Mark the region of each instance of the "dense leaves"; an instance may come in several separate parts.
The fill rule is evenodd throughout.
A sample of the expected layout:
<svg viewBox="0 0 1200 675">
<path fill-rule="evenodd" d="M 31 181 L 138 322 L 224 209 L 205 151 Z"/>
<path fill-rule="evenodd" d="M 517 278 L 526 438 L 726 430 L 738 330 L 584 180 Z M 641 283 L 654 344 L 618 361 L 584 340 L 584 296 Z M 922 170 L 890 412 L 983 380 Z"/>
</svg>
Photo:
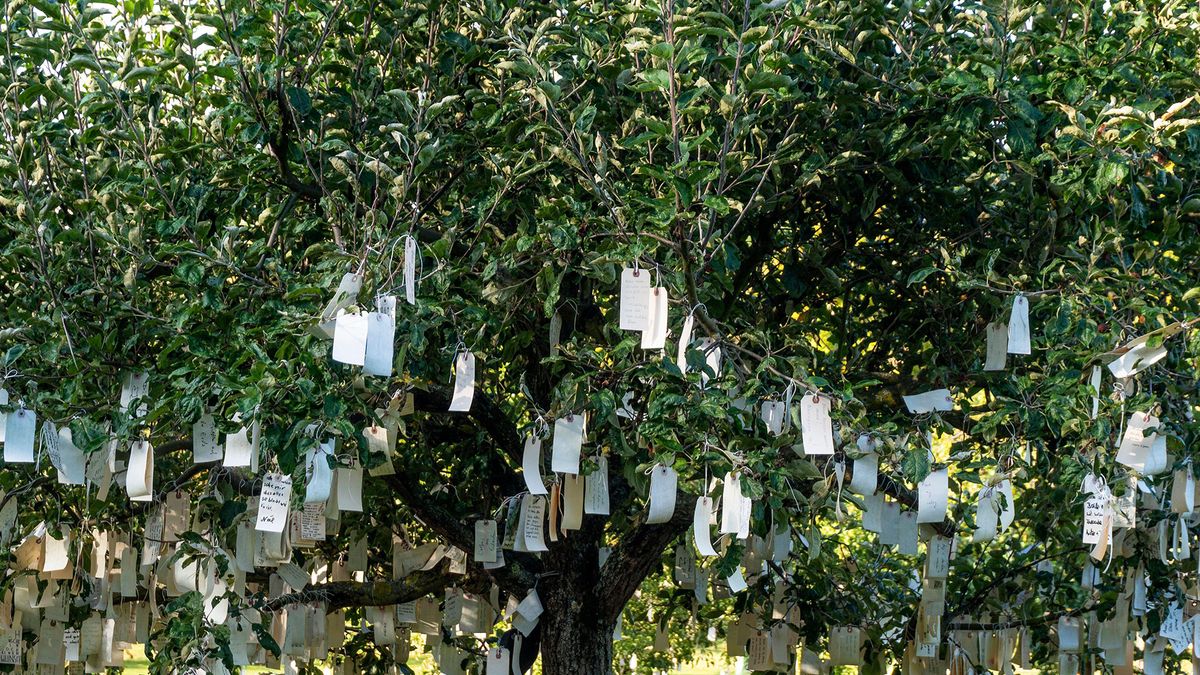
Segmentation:
<svg viewBox="0 0 1200 675">
<path fill-rule="evenodd" d="M 291 473 L 313 441 L 303 431 L 316 421 L 369 462 L 361 434 L 400 389 L 432 393 L 402 425 L 397 478 L 366 480 L 367 514 L 350 515 L 320 553 L 332 560 L 360 535 L 370 537 L 373 576 L 388 576 L 393 532 L 411 543 L 449 537 L 518 492 L 519 437 L 564 414 L 589 412 L 588 454 L 605 453 L 614 476 L 614 512 L 541 560 L 515 560 L 500 586 L 519 594 L 542 572 L 596 559 L 596 547 L 635 540 L 651 465 L 673 464 L 692 497 L 733 467 L 743 468 L 758 537 L 787 521 L 797 544 L 787 563 L 763 576 L 748 594 L 704 608 L 685 636 L 704 637 L 716 616 L 755 612 L 770 619 L 775 579 L 787 578 L 786 602 L 800 607 L 799 633 L 819 652 L 832 625 L 868 626 L 872 658 L 899 661 L 920 593 L 910 584 L 921 558 L 897 555 L 838 514 L 833 461 L 802 455 L 797 427 L 772 438 L 756 415 L 758 403 L 817 390 L 834 397 L 839 451 L 868 431 L 882 440 L 881 470 L 909 490 L 931 470 L 925 433 L 931 433 L 935 466 L 951 466 L 951 524 L 962 538 L 948 585 L 946 626 L 987 619 L 1031 627 L 1036 664 L 1057 662 L 1050 626 L 1065 612 L 1107 612 L 1140 564 L 1152 577 L 1146 625 L 1154 631 L 1179 592 L 1168 579 L 1195 585 L 1193 563 L 1158 561 L 1157 531 L 1143 527 L 1095 589 L 1081 588 L 1080 484 L 1089 471 L 1125 486 L 1113 449 L 1128 411 L 1158 409 L 1176 466 L 1191 458 L 1198 341 L 1190 332 L 1169 340 L 1167 360 L 1124 384 L 1121 402 L 1106 379 L 1099 417 L 1091 419 L 1090 367 L 1097 356 L 1140 334 L 1197 315 L 1200 12 L 1186 3 L 777 1 L 625 3 L 216 1 L 110 4 L 7 2 L 0 67 L 0 274 L 6 390 L 94 454 L 115 434 L 123 451 L 143 431 L 157 444 L 183 439 L 206 407 L 232 433 L 235 415 L 262 423 L 265 462 Z M 329 345 L 310 330 L 345 272 L 363 273 L 360 307 L 401 291 L 404 234 L 420 241 L 418 304 L 399 309 L 394 379 L 369 378 L 329 359 Z M 666 561 L 628 569 L 653 575 L 625 617 L 618 667 L 666 665 L 643 652 L 662 616 L 684 624 L 686 593 L 664 590 L 677 526 L 650 554 Z M 672 298 L 668 354 L 641 350 L 638 335 L 617 329 L 619 272 L 634 265 L 651 272 Z M 140 524 L 118 487 L 106 502 L 68 486 L 21 496 L 20 532 L 39 522 Z M 158 485 L 189 474 L 199 509 L 218 515 L 216 537 L 229 542 L 245 496 L 224 473 L 192 470 L 187 445 L 157 458 Z M 1034 354 L 1010 357 L 1004 372 L 983 372 L 985 324 L 1006 319 L 1016 292 L 1030 298 Z M 1017 524 L 992 543 L 970 544 L 976 491 L 1007 476 L 1016 483 Z M 442 399 L 457 346 L 477 354 L 484 413 L 446 416 Z M 672 357 L 683 317 L 694 311 L 697 335 L 719 340 L 725 367 L 701 390 L 702 353 L 691 349 L 686 376 Z M 122 374 L 151 372 L 150 412 L 138 422 L 117 410 Z M 954 392 L 955 412 L 913 418 L 898 396 L 945 386 Z M 202 658 L 206 642 L 175 628 L 159 663 Z M 37 472 L 16 464 L 0 472 L 4 491 L 28 485 Z M 595 580 L 571 577 L 563 593 L 586 596 Z M 728 573 L 743 551 L 736 545 L 716 566 Z M 616 415 L 629 391 L 636 420 Z M 169 608 L 198 622 L 195 603 Z M 1172 515 L 1147 508 L 1147 525 Z M 562 343 L 549 343 L 556 315 Z"/>
</svg>

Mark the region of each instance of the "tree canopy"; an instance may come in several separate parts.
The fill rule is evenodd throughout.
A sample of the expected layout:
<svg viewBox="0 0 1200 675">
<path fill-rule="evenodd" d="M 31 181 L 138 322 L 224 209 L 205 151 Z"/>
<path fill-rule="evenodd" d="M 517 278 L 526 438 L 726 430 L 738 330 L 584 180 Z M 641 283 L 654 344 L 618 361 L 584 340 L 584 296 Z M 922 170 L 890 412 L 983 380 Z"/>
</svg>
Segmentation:
<svg viewBox="0 0 1200 675">
<path fill-rule="evenodd" d="M 540 653 L 541 673 L 652 672 L 717 646 L 762 671 L 860 664 L 867 672 L 1106 668 L 1158 672 L 1188 658 L 1197 601 L 1194 456 L 1200 290 L 1200 8 L 1181 1 L 1012 0 L 478 1 L 213 0 L 109 3 L 8 0 L 0 24 L 0 351 L 5 375 L 0 661 L 57 671 L 72 652 L 92 669 L 120 665 L 120 647 L 144 642 L 155 672 L 233 669 L 247 661 L 406 670 L 411 632 L 422 633 L 442 672 L 484 671 L 493 649 L 516 653 L 519 673 Z M 715 556 L 696 551 L 694 514 L 713 512 Z M 282 493 L 285 535 L 267 531 L 284 476 L 292 482 Z M 480 564 L 477 546 L 493 538 L 504 563 Z M 529 439 L 536 468 L 549 494 L 530 494 Z M 473 360 L 473 396 L 463 403 L 467 356 Z"/>
</svg>

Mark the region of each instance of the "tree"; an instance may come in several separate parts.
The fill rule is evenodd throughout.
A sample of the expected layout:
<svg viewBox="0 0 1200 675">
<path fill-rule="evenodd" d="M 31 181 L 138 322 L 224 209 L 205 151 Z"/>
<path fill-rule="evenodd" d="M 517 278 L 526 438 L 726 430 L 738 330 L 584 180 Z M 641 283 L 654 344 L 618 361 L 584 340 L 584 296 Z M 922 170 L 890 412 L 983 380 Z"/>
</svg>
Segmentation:
<svg viewBox="0 0 1200 675">
<path fill-rule="evenodd" d="M 235 0 L 108 5 L 27 0 L 5 5 L 0 206 L 7 414 L 25 410 L 70 432 L 93 472 L 93 486 L 59 485 L 52 464 L 7 464 L 0 477 L 14 520 L 5 589 L 28 588 L 19 543 L 41 521 L 53 540 L 69 532 L 77 557 L 67 624 L 78 625 L 105 590 L 89 573 L 96 532 L 127 536 L 137 549 L 157 505 L 178 490 L 198 524 L 161 552 L 169 567 L 212 558 L 221 576 L 237 567 L 214 551 L 231 551 L 269 472 L 292 476 L 298 509 L 314 447 L 334 439 L 339 475 L 381 465 L 363 430 L 395 428 L 394 474 L 365 477 L 362 513 L 333 510 L 326 541 L 294 552 L 296 562 L 335 561 L 366 541 L 365 580 L 328 581 L 273 598 L 262 565 L 225 596 L 271 649 L 271 614 L 314 601 L 385 626 L 376 609 L 458 589 L 523 598 L 534 588 L 545 610 L 523 649 L 540 651 L 542 673 L 610 672 L 617 619 L 644 580 L 657 611 L 692 609 L 686 592 L 653 592 L 678 543 L 690 547 L 693 506 L 725 474 L 752 502 L 749 537 L 728 536 L 700 574 L 718 587 L 741 568 L 751 588 L 703 612 L 731 616 L 826 653 L 832 627 L 862 626 L 870 667 L 906 661 L 932 670 L 1002 652 L 977 645 L 981 634 L 1025 635 L 1036 666 L 1058 663 L 1057 622 L 1078 617 L 1112 641 L 1158 634 L 1196 583 L 1183 554 L 1159 557 L 1159 536 L 1189 542 L 1190 509 L 1161 498 L 1192 471 L 1197 342 L 1189 331 L 1156 333 L 1166 357 L 1116 384 L 1105 373 L 1097 416 L 1089 377 L 1116 345 L 1197 317 L 1197 65 L 1200 13 L 1179 3 L 959 2 L 366 3 Z M 607 463 L 611 515 L 588 515 L 539 555 L 506 550 L 499 569 L 450 562 L 392 579 L 392 547 L 436 543 L 472 554 L 475 522 L 518 513 L 525 439 L 567 417 L 588 415 L 582 476 Z M 856 512 L 868 502 L 847 489 L 872 443 L 879 462 L 878 493 L 912 511 L 931 471 L 949 467 L 950 511 L 920 534 L 959 539 L 941 607 L 913 581 L 922 562 L 862 533 Z M 391 378 L 331 360 L 329 341 L 313 331 L 347 273 L 362 286 L 344 300 L 369 312 L 379 297 L 398 296 Z M 213 591 L 191 591 L 164 605 L 151 651 L 159 671 L 232 659 L 230 630 L 207 622 Z M 1134 501 L 1141 482 L 1150 492 L 1110 544 L 1115 560 L 1082 585 L 1081 487 L 1087 474 L 1105 478 L 1119 500 Z M 619 327 L 622 270 L 639 269 L 669 296 L 666 354 Z M 225 437 L 258 427 L 259 472 L 192 461 L 193 425 L 209 410 Z M 1134 474 L 1113 452 L 1134 411 L 1156 413 L 1172 464 L 1157 476 Z M 99 498 L 110 446 L 123 463 L 137 440 L 154 446 L 154 503 L 128 503 L 120 481 Z M 1009 357 L 1003 371 L 983 370 L 988 322 L 1005 323 L 1018 296 L 1028 301 L 1033 354 Z M 1018 519 L 991 541 L 972 541 L 977 501 L 1008 481 Z M 832 404 L 833 455 L 804 453 L 802 403 L 820 394 Z M 646 525 L 646 496 L 655 466 L 679 472 L 678 494 L 667 522 Z M 474 397 L 467 412 L 450 412 L 452 365 L 464 350 L 477 357 Z M 909 414 L 899 396 L 946 387 L 955 409 Z M 367 665 L 402 656 L 356 635 L 343 649 Z M 935 656 L 916 661 L 909 647 L 929 636 L 917 609 L 941 620 Z M 121 405 L 123 378 L 148 372 L 148 393 Z M 775 402 L 788 427 L 773 435 L 759 412 Z M 681 363 L 674 352 L 686 316 L 694 328 Z M 1064 651 L 1064 668 L 1098 655 L 1085 641 L 1082 653 Z M 458 641 L 462 658 L 482 658 L 478 643 Z M 789 556 L 770 549 L 780 532 L 794 543 Z M 406 272 L 415 276 L 415 305 L 403 301 Z M 628 613 L 624 631 L 655 630 Z M 142 598 L 164 591 L 142 573 Z M 33 643 L 38 613 L 26 612 L 26 638 Z M 1117 664 L 1126 654 L 1108 644 L 1102 657 Z M 1123 623 L 1131 601 L 1140 625 Z"/>
</svg>

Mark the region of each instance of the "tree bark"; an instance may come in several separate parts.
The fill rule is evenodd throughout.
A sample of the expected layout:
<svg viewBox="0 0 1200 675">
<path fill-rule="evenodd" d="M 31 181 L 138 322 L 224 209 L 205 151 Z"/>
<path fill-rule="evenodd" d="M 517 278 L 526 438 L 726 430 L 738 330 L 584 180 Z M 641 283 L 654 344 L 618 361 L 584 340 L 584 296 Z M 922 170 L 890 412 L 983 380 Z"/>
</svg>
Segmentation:
<svg viewBox="0 0 1200 675">
<path fill-rule="evenodd" d="M 573 593 L 556 593 L 549 596 L 541 622 L 541 672 L 545 675 L 608 675 L 612 673 L 614 622 L 603 616 L 595 599 L 582 599 Z"/>
</svg>

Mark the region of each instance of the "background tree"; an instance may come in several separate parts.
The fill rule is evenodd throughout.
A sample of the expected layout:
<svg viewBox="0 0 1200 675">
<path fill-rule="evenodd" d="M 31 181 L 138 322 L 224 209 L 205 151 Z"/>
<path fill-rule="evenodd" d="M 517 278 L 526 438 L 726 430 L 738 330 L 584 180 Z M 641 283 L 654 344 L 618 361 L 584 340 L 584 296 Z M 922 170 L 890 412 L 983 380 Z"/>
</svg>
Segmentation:
<svg viewBox="0 0 1200 675">
<path fill-rule="evenodd" d="M 1166 360 L 1114 389 L 1105 379 L 1100 414 L 1091 420 L 1090 368 L 1096 356 L 1140 334 L 1195 316 L 1198 12 L 1183 2 L 967 2 L 349 2 L 229 0 L 108 5 L 17 0 L 5 4 L 0 161 L 6 390 L 93 455 L 148 433 L 157 448 L 158 491 L 185 489 L 212 527 L 183 545 L 232 544 L 241 511 L 258 490 L 254 477 L 190 462 L 190 425 L 210 406 L 226 434 L 252 419 L 261 425 L 263 462 L 302 479 L 308 424 L 319 422 L 370 467 L 362 434 L 399 390 L 412 392 L 416 412 L 402 419 L 395 475 L 365 480 L 366 514 L 343 514 L 336 536 L 297 557 L 333 560 L 366 537 L 369 582 L 334 582 L 286 600 L 324 598 L 329 609 L 392 605 L 457 585 L 522 597 L 535 585 L 545 607 L 538 634 L 543 673 L 608 672 L 618 617 L 645 578 L 653 599 L 676 542 L 687 543 L 694 499 L 734 468 L 753 502 L 753 534 L 766 540 L 785 522 L 795 536 L 793 555 L 751 578 L 752 588 L 702 616 L 755 614 L 771 625 L 785 606 L 789 628 L 819 653 L 833 625 L 864 625 L 873 664 L 899 661 L 913 635 L 920 557 L 900 556 L 837 515 L 856 499 L 835 485 L 835 467 L 865 431 L 883 441 L 879 489 L 908 506 L 931 467 L 925 433 L 934 434 L 934 463 L 951 467 L 952 510 L 940 530 L 962 536 L 947 587 L 944 657 L 963 652 L 956 629 L 1026 629 L 1038 666 L 1058 660 L 1051 628 L 1061 615 L 1115 617 L 1125 585 L 1143 572 L 1152 578 L 1140 630 L 1151 636 L 1196 580 L 1192 563 L 1158 557 L 1159 524 L 1187 518 L 1150 499 L 1095 588 L 1081 587 L 1080 482 L 1092 472 L 1124 494 L 1127 473 L 1112 451 L 1130 411 L 1158 410 L 1176 468 L 1191 469 L 1197 342 L 1190 333 L 1169 340 Z M 393 537 L 472 550 L 473 525 L 525 489 L 519 471 L 524 435 L 566 414 L 590 415 L 586 455 L 609 460 L 612 517 L 592 516 L 539 557 L 506 551 L 506 567 L 454 576 L 445 566 L 388 584 Z M 404 235 L 420 241 L 418 304 L 398 310 L 394 379 L 369 378 L 329 359 L 329 344 L 309 331 L 345 273 L 362 273 L 361 307 L 401 288 Z M 19 505 L 16 533 L 43 521 L 86 538 L 92 526 L 140 534 L 146 516 L 115 486 L 105 501 L 79 487 L 57 486 L 45 463 L 5 466 L 0 484 Z M 694 310 L 697 336 L 718 340 L 725 364 L 701 389 L 702 353 L 684 376 L 669 352 L 648 351 L 615 320 L 620 270 L 634 265 L 651 272 L 671 296 L 671 333 Z M 761 400 L 783 400 L 787 387 L 834 397 L 838 454 L 805 458 L 796 428 L 773 438 L 757 416 Z M 179 628 L 159 631 L 159 669 L 221 655 L 226 634 L 204 626 L 196 595 L 165 606 Z M 1016 293 L 1030 299 L 1034 349 L 999 372 L 982 372 L 985 324 L 1005 320 Z M 970 543 L 976 491 L 1006 476 L 1016 484 L 1017 524 L 990 543 Z M 671 465 L 682 474 L 675 518 L 662 525 L 644 524 L 648 468 Z M 450 361 L 461 344 L 478 356 L 479 383 L 470 413 L 448 414 Z M 121 376 L 150 371 L 149 413 L 136 421 L 117 409 Z M 953 390 L 956 411 L 913 418 L 898 396 L 943 386 Z M 709 567 L 718 584 L 741 562 L 746 546 L 733 541 Z M 623 630 L 654 632 L 651 622 L 628 612 Z M 278 609 L 287 603 L 252 596 L 233 605 Z M 1157 499 L 1170 480 L 1146 478 Z M 616 415 L 629 391 L 634 418 Z"/>
</svg>

